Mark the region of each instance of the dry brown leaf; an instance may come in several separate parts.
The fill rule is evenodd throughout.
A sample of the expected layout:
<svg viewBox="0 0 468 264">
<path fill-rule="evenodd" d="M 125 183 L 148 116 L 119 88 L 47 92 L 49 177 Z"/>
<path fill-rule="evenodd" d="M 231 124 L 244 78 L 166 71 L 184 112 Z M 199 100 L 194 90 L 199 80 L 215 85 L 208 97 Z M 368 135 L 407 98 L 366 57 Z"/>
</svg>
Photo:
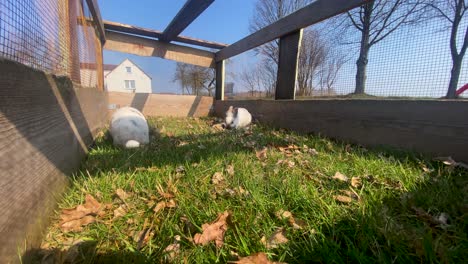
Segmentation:
<svg viewBox="0 0 468 264">
<path fill-rule="evenodd" d="M 233 165 L 229 165 L 226 167 L 226 171 L 228 175 L 233 176 L 234 176 L 234 167 Z"/>
<path fill-rule="evenodd" d="M 163 252 L 166 253 L 170 262 L 173 262 L 175 258 L 176 258 L 180 251 L 180 243 L 181 237 L 178 235 L 177 234 L 174 238 L 174 243 L 169 245 L 165 248 Z"/>
<path fill-rule="evenodd" d="M 159 202 L 153 210 L 156 213 L 166 208 L 166 202 L 164 201 L 160 201 L 162 202 Z"/>
<path fill-rule="evenodd" d="M 91 223 L 95 222 L 95 217 L 90 215 L 87 215 L 79 219 L 77 219 L 62 223 L 60 226 L 61 230 L 66 233 L 71 231 L 76 232 L 82 231 L 83 227 Z"/>
<path fill-rule="evenodd" d="M 359 188 L 362 184 L 361 179 L 358 177 L 352 177 L 351 180 L 351 186 L 356 187 L 354 188 Z"/>
<path fill-rule="evenodd" d="M 116 209 L 113 211 L 114 215 L 114 219 L 121 217 L 127 214 L 127 207 L 124 203 L 123 205 L 121 205 Z"/>
<path fill-rule="evenodd" d="M 175 208 L 176 206 L 176 201 L 173 199 L 168 200 L 170 201 L 163 201 L 159 202 L 153 210 L 156 213 L 160 211 L 165 209 L 166 208 Z"/>
<path fill-rule="evenodd" d="M 341 173 L 340 172 L 336 172 L 334 176 L 331 178 L 336 179 L 340 181 L 346 181 L 344 182 L 348 181 L 348 177 Z"/>
<path fill-rule="evenodd" d="M 119 188 L 119 189 L 116 190 L 115 193 L 118 197 L 118 198 L 124 202 L 126 202 L 126 200 L 131 196 L 123 190 Z"/>
<path fill-rule="evenodd" d="M 270 261 L 265 253 L 261 252 L 259 252 L 246 257 L 240 258 L 239 260 L 230 262 L 228 263 L 243 264 L 286 264 L 284 263 L 278 262 L 274 262 Z"/>
<path fill-rule="evenodd" d="M 318 151 L 313 148 L 312 148 L 308 150 L 308 153 L 312 155 L 314 155 L 314 156 L 319 154 Z"/>
<path fill-rule="evenodd" d="M 211 127 L 216 131 L 220 131 L 224 130 L 224 128 L 223 124 L 219 123 L 220 124 L 215 124 Z"/>
<path fill-rule="evenodd" d="M 334 195 L 334 199 L 340 202 L 345 203 L 350 203 L 354 200 L 351 197 L 342 195 Z"/>
<path fill-rule="evenodd" d="M 266 159 L 267 157 L 267 149 L 265 146 L 262 150 L 258 151 L 256 151 L 256 157 L 261 160 Z"/>
<path fill-rule="evenodd" d="M 285 232 L 284 228 L 278 228 L 267 240 L 265 236 L 262 237 L 261 242 L 262 244 L 266 246 L 267 249 L 270 249 L 278 247 L 278 245 L 286 243 L 289 241 L 285 236 Z"/>
<path fill-rule="evenodd" d="M 218 185 L 224 181 L 225 180 L 222 174 L 223 173 L 217 172 L 212 176 L 212 184 L 217 185 Z"/>
<path fill-rule="evenodd" d="M 85 203 L 74 208 L 68 209 L 62 209 L 60 228 L 65 232 L 72 231 L 80 231 L 82 226 L 84 226 L 95 221 L 94 216 L 99 215 L 105 207 L 97 201 L 94 197 L 89 194 L 87 194 L 85 198 Z M 92 217 L 86 217 L 90 215 Z"/>
<path fill-rule="evenodd" d="M 194 240 L 193 240 L 196 245 L 200 244 L 202 245 L 206 245 L 212 241 L 215 241 L 216 246 L 219 248 L 223 246 L 225 233 L 228 227 L 228 223 L 231 215 L 231 212 L 226 211 L 218 215 L 217 219 L 213 222 L 209 224 L 202 224 L 202 230 L 203 230 L 202 234 L 198 233 L 194 235 Z"/>
<path fill-rule="evenodd" d="M 156 188 L 158 192 L 163 198 L 167 199 L 174 198 L 175 196 L 173 192 L 169 191 L 164 191 L 163 186 L 162 188 L 161 184 L 158 184 L 156 187 Z"/>
<path fill-rule="evenodd" d="M 154 232 L 149 228 L 144 228 L 143 230 L 139 231 L 134 231 L 132 235 L 134 241 L 137 242 L 137 249 L 140 249 L 144 247 L 150 240 L 154 235 Z"/>
<path fill-rule="evenodd" d="M 460 162 L 456 162 L 453 158 L 449 156 L 450 157 L 438 157 L 434 158 L 434 160 L 443 162 L 444 164 L 449 166 L 452 167 L 462 167 L 466 169 L 468 169 L 468 164 L 467 164 Z"/>
<path fill-rule="evenodd" d="M 305 227 L 307 225 L 305 221 L 295 218 L 291 212 L 282 210 L 280 210 L 275 213 L 275 214 L 280 220 L 287 219 L 290 226 L 294 229 L 301 229 Z"/>
</svg>

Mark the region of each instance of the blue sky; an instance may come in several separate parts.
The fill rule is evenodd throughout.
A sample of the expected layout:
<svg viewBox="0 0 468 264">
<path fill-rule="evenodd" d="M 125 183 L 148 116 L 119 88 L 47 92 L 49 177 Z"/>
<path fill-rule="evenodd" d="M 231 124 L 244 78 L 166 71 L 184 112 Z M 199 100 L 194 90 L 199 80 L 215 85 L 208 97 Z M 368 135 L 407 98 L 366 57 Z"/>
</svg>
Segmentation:
<svg viewBox="0 0 468 264">
<path fill-rule="evenodd" d="M 368 70 L 367 91 L 375 95 L 410 96 L 422 96 L 441 97 L 445 94 L 450 74 L 451 62 L 448 42 L 449 30 L 441 30 L 441 24 L 436 21 L 413 30 L 404 29 L 397 32 L 376 46 L 371 49 Z M 230 44 L 248 35 L 249 20 L 252 16 L 256 0 L 216 0 L 201 16 L 184 31 L 182 35 Z M 130 5 L 128 0 L 98 0 L 103 19 L 159 30 L 163 31 L 187 0 L 143 0 L 133 1 Z M 110 51 L 104 51 L 104 62 L 110 64 L 118 64 L 126 58 L 130 58 L 152 77 L 153 93 L 180 92 L 179 84 L 172 82 L 176 63 L 175 62 L 152 57 L 142 57 Z M 354 85 L 356 50 L 348 46 L 339 48 L 344 52 L 351 55 L 351 59 L 341 70 L 336 85 L 336 91 L 340 93 L 348 93 L 353 91 Z M 243 69 L 247 69 L 255 64 L 257 60 L 252 52 L 247 52 L 233 58 L 227 68 L 227 72 L 238 72 Z M 468 59 L 465 57 L 459 87 L 468 81 Z M 234 80 L 236 91 L 242 90 L 242 85 L 238 80 Z M 468 19 L 464 19 L 460 27 L 461 31 L 468 26 Z"/>
<path fill-rule="evenodd" d="M 248 24 L 254 5 L 254 1 L 250 0 L 217 0 L 184 31 L 182 35 L 208 40 L 230 44 L 248 35 Z M 185 2 L 185 0 L 143 0 L 133 1 L 129 4 L 129 0 L 100 0 L 98 1 L 103 19 L 149 28 L 163 31 Z M 172 82 L 176 63 L 172 61 L 165 60 L 158 58 L 151 58 L 135 56 L 116 52 L 104 51 L 104 61 L 108 64 L 118 64 L 126 58 L 129 58 L 145 70 L 153 79 L 153 92 L 179 92 L 179 88 L 177 83 Z"/>
</svg>

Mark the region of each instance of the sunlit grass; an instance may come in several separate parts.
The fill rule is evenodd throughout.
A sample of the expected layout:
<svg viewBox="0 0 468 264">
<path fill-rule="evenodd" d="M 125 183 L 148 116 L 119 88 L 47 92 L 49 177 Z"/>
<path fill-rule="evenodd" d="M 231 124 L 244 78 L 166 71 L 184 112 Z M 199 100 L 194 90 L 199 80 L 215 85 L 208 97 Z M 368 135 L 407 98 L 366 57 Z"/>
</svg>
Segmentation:
<svg viewBox="0 0 468 264">
<path fill-rule="evenodd" d="M 161 131 L 161 135 L 154 137 L 149 146 L 135 150 L 125 150 L 114 147 L 106 137 L 99 138 L 60 204 L 60 208 L 70 208 L 82 203 L 86 194 L 90 194 L 103 204 L 112 204 L 112 209 L 79 232 L 64 233 L 58 228 L 60 209 L 43 245 L 49 251 L 55 248 L 62 251 L 62 257 L 72 258 L 79 263 L 157 263 L 169 260 L 165 248 L 174 242 L 174 236 L 181 236 L 180 251 L 172 261 L 191 263 L 221 263 L 258 252 L 267 252 L 272 260 L 291 263 L 322 262 L 362 262 L 366 263 L 385 262 L 427 262 L 462 263 L 467 261 L 468 243 L 467 237 L 468 223 L 468 175 L 466 171 L 426 160 L 416 155 L 386 150 L 372 150 L 315 136 L 299 135 L 291 132 L 272 130 L 268 127 L 254 126 L 252 133 L 213 130 L 210 119 L 193 119 L 160 118 L 150 120 L 151 125 Z M 232 212 L 232 221 L 226 233 L 224 246 L 219 249 L 213 243 L 207 246 L 194 245 L 191 240 L 194 233 L 201 232 L 202 224 L 211 222 L 223 211 Z M 156 189 L 160 185 L 163 189 L 174 188 L 177 207 L 154 213 L 154 204 L 163 199 Z M 269 237 L 277 228 L 285 228 L 285 235 L 289 241 L 269 250 L 260 242 L 263 236 Z M 114 194 L 119 187 L 131 195 L 127 202 L 129 209 L 125 216 L 113 220 L 113 211 L 121 202 Z M 293 228 L 288 221 L 277 216 L 279 210 L 290 211 L 295 218 L 304 221 L 300 229 Z M 358 177 L 363 184 L 356 186 L 332 178 L 337 171 L 350 178 Z M 334 198 L 344 191 L 352 192 L 356 195 L 350 203 L 341 203 Z M 445 212 L 449 217 L 448 226 L 436 225 L 428 216 L 436 217 Z M 148 228 L 153 236 L 144 243 L 134 238 L 134 234 Z M 211 178 L 215 172 L 222 172 L 226 182 L 221 186 L 212 185 Z M 67 249 L 77 241 L 84 241 L 72 257 Z M 268 148 L 266 159 L 256 158 L 256 152 L 264 147 Z M 283 151 L 277 147 L 298 146 L 298 150 Z M 228 166 L 234 167 L 234 175 L 228 173 Z M 241 194 L 236 190 L 240 187 L 249 193 Z M 417 209 L 422 209 L 427 215 L 418 214 Z M 315 149 L 317 154 L 307 149 Z"/>
</svg>

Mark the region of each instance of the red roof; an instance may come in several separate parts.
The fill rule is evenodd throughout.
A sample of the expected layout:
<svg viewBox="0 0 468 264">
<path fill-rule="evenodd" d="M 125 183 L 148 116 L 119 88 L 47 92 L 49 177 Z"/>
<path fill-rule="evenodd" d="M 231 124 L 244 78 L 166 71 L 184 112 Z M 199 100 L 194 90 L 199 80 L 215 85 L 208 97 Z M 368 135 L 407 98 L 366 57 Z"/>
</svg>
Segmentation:
<svg viewBox="0 0 468 264">
<path fill-rule="evenodd" d="M 80 63 L 80 68 L 83 69 L 96 70 L 96 63 Z M 104 64 L 103 66 L 103 70 L 106 71 L 111 71 L 117 67 L 119 65 L 109 64 Z"/>
</svg>

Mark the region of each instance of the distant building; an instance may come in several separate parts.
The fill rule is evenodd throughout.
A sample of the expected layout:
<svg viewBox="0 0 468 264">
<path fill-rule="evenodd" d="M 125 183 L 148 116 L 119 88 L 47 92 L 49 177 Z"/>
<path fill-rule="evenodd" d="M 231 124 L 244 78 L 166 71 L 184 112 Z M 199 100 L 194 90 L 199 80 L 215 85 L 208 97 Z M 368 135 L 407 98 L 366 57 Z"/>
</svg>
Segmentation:
<svg viewBox="0 0 468 264">
<path fill-rule="evenodd" d="M 108 91 L 118 92 L 137 93 L 152 93 L 151 81 L 151 77 L 149 76 L 140 68 L 134 63 L 128 59 L 126 59 L 118 65 L 104 65 L 105 90 Z"/>
</svg>

